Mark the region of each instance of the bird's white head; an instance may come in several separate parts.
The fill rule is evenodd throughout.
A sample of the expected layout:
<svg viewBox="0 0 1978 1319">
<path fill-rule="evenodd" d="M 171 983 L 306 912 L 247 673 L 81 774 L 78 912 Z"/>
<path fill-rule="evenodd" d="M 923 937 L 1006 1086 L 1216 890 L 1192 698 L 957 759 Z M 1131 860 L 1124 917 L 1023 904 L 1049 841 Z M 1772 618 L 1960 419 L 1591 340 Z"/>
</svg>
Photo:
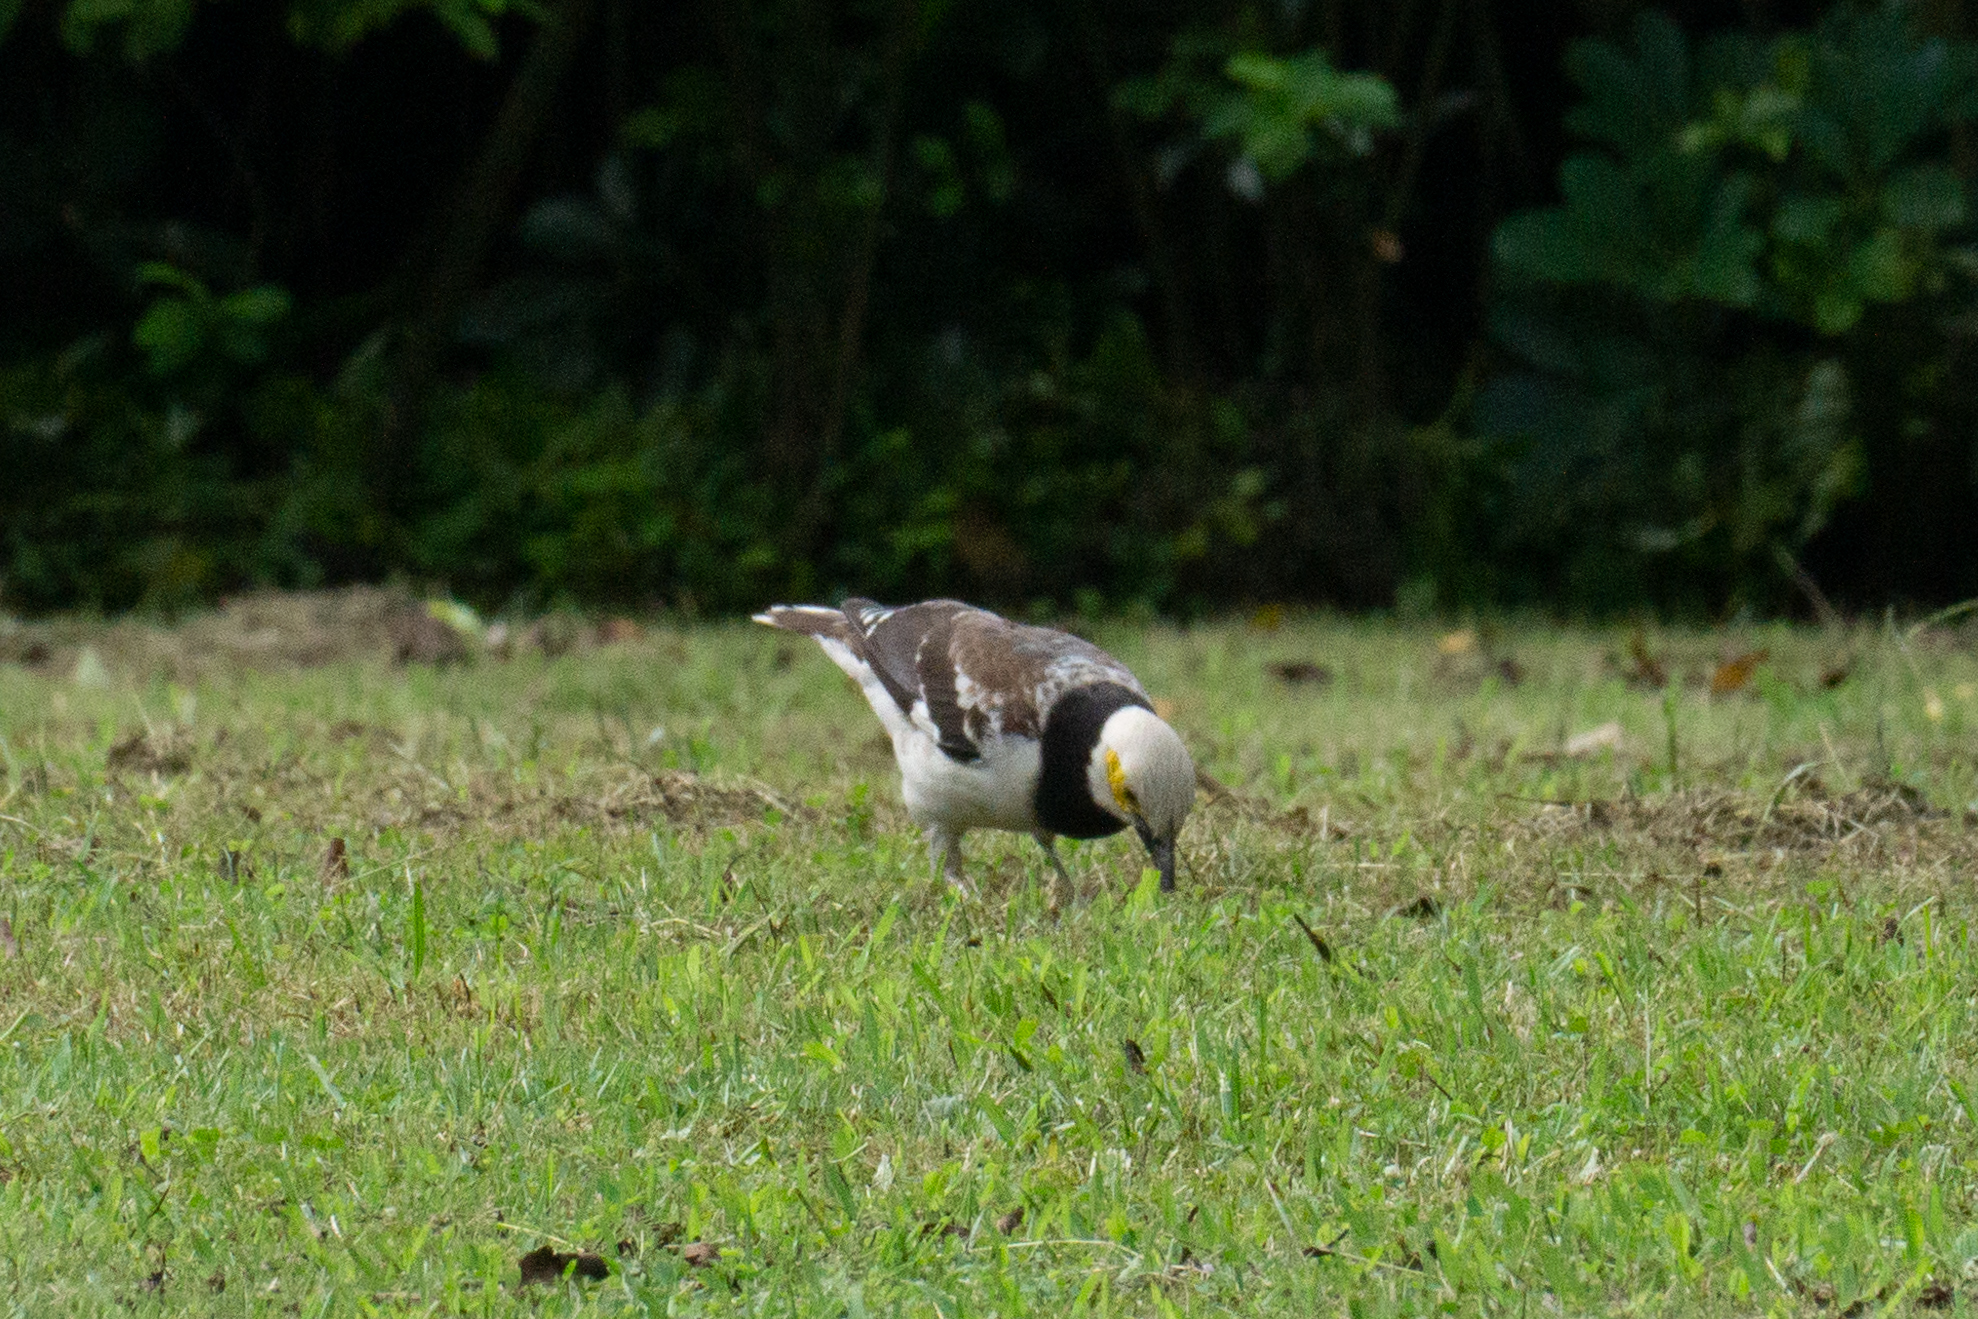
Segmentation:
<svg viewBox="0 0 1978 1319">
<path fill-rule="evenodd" d="M 1160 870 L 1162 889 L 1174 888 L 1174 845 L 1193 803 L 1196 784 L 1194 764 L 1180 736 L 1154 713 L 1138 705 L 1120 708 L 1107 719 L 1096 743 L 1087 772 L 1091 799 L 1102 809 L 1134 827 Z"/>
</svg>

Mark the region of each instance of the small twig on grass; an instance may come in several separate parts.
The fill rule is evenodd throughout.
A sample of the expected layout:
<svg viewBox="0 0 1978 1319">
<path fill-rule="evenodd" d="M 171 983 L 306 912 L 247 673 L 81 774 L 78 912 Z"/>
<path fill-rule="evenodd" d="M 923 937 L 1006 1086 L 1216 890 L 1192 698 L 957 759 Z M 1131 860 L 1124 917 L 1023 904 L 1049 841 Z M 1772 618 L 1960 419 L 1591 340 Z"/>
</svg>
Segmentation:
<svg viewBox="0 0 1978 1319">
<path fill-rule="evenodd" d="M 1813 577 L 1784 546 L 1774 543 L 1773 550 L 1775 560 L 1793 583 L 1807 598 L 1815 613 L 1819 626 L 1828 629 L 1838 628 L 1842 620 Z"/>
<path fill-rule="evenodd" d="M 1809 1174 L 1827 1148 L 1836 1142 L 1838 1138 L 1834 1132 L 1825 1132 L 1817 1139 L 1815 1151 L 1793 1179 L 1795 1185 L 1802 1183 Z"/>
<path fill-rule="evenodd" d="M 444 777 L 419 761 L 408 748 L 397 742 L 391 742 L 388 749 L 405 763 L 437 784 L 449 794 L 455 793 L 458 789 Z"/>
<path fill-rule="evenodd" d="M 1027 1248 L 1069 1246 L 1094 1247 L 1118 1250 L 1137 1262 L 1143 1258 L 1142 1254 L 1131 1249 L 1118 1242 L 1101 1239 L 1061 1238 L 1031 1240 L 1005 1243 L 1002 1248 L 1012 1251 Z"/>
<path fill-rule="evenodd" d="M 350 878 L 353 884 L 376 875 L 389 873 L 401 866 L 408 866 L 413 861 L 430 855 L 441 849 L 439 843 L 428 847 L 411 852 L 399 858 L 352 872 Z"/>
<path fill-rule="evenodd" d="M 836 1239 L 838 1234 L 833 1232 L 831 1226 L 801 1187 L 793 1187 L 793 1192 L 799 1201 L 811 1215 L 828 1238 Z"/>
<path fill-rule="evenodd" d="M 1320 936 L 1313 929 L 1301 916 L 1294 912 L 1292 918 L 1303 932 L 1322 961 L 1330 964 L 1334 959 L 1334 954 L 1329 944 Z"/>
<path fill-rule="evenodd" d="M 1824 760 L 1803 761 L 1787 773 L 1769 797 L 1756 826 L 1752 832 L 1753 840 L 1763 830 L 1786 791 L 1798 778 L 1809 771 L 1828 763 Z"/>
<path fill-rule="evenodd" d="M 1372 1268 L 1383 1269 L 1399 1273 L 1420 1277 L 1425 1273 L 1421 1267 L 1398 1264 L 1361 1255 L 1349 1250 L 1328 1247 L 1318 1258 L 1329 1258 L 1352 1262 Z"/>
</svg>

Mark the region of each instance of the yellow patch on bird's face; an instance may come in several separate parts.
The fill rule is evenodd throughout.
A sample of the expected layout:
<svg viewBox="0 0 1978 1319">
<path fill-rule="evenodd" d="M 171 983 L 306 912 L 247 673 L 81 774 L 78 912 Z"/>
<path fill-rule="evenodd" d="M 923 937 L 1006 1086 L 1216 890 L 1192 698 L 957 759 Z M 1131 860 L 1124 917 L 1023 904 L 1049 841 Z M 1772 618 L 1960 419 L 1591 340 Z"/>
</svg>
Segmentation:
<svg viewBox="0 0 1978 1319">
<path fill-rule="evenodd" d="M 1127 787 L 1125 774 L 1117 752 L 1109 748 L 1106 752 L 1106 765 L 1107 779 L 1113 795 L 1121 810 L 1132 814 L 1138 809 L 1132 791 Z"/>
</svg>

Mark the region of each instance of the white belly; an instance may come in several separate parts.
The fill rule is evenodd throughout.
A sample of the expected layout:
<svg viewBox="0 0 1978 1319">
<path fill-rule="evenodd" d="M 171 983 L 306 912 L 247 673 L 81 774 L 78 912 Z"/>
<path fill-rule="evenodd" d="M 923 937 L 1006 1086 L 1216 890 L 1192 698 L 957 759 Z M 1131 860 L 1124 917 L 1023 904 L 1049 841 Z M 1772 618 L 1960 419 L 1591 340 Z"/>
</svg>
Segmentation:
<svg viewBox="0 0 1978 1319">
<path fill-rule="evenodd" d="M 977 760 L 963 764 L 942 753 L 935 741 L 915 727 L 894 735 L 895 753 L 901 770 L 903 801 L 911 817 L 922 826 L 939 825 L 953 832 L 978 827 L 1028 832 L 1035 829 L 1035 794 L 1041 766 L 1039 746 L 1033 739 L 1013 738 L 994 741 Z"/>
</svg>

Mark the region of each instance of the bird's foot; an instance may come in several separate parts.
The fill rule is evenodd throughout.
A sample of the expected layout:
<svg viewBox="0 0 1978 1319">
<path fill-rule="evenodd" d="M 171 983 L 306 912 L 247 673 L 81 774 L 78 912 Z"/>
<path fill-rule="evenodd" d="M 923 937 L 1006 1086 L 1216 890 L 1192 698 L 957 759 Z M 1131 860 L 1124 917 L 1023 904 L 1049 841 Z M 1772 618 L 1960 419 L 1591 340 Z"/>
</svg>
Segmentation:
<svg viewBox="0 0 1978 1319">
<path fill-rule="evenodd" d="M 1060 913 L 1065 903 L 1075 895 L 1075 886 L 1055 847 L 1055 835 L 1040 831 L 1033 835 L 1048 859 L 1054 872 L 1047 884 L 1046 895 L 1046 909 L 1054 917 Z"/>
<path fill-rule="evenodd" d="M 930 852 L 935 861 L 937 874 L 958 894 L 972 899 L 976 893 L 964 874 L 960 837 L 937 827 L 927 829 L 927 839 Z"/>
</svg>

